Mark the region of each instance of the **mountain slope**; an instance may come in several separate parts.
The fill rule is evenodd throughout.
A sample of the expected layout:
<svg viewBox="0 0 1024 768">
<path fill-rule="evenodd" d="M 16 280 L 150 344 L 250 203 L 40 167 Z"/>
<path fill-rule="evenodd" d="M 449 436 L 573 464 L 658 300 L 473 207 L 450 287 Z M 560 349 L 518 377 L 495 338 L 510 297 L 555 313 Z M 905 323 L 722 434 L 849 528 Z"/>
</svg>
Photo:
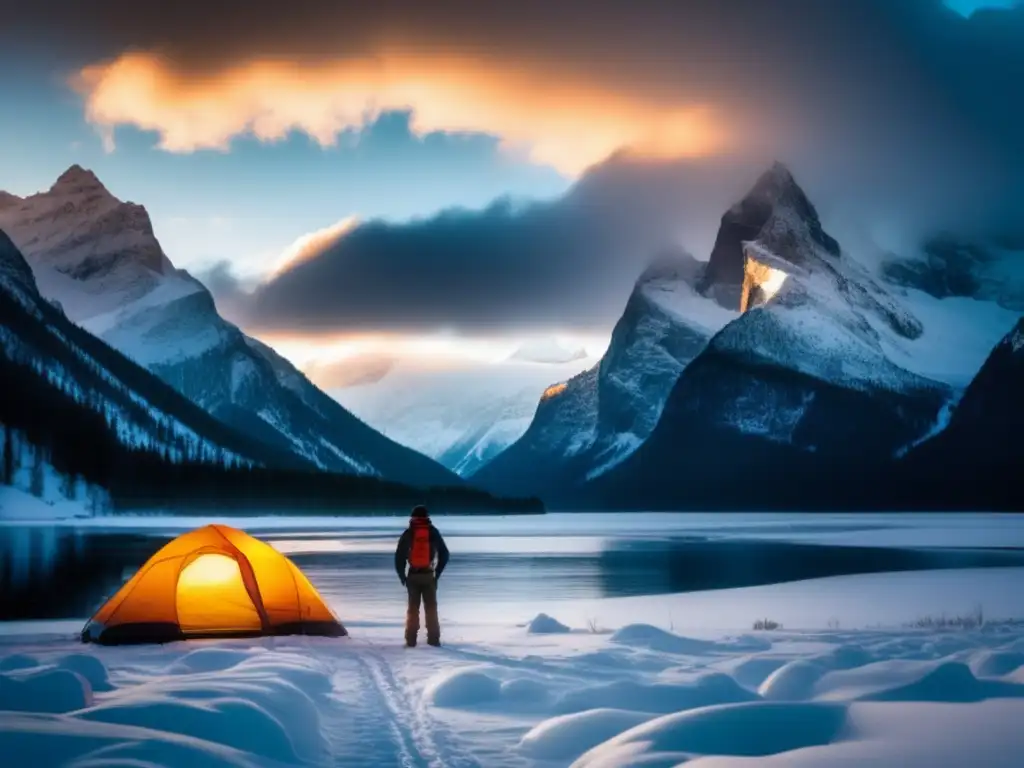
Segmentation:
<svg viewBox="0 0 1024 768">
<path fill-rule="evenodd" d="M 419 485 L 459 483 L 458 478 L 434 462 L 381 436 L 316 389 L 300 372 L 266 346 L 249 338 L 218 315 L 210 292 L 185 271 L 175 269 L 161 250 L 144 207 L 115 199 L 91 172 L 73 166 L 47 191 L 0 207 L 0 223 L 24 251 L 43 295 L 59 304 L 72 320 L 143 365 L 222 422 L 279 452 L 285 452 L 322 469 L 379 476 Z"/>
<path fill-rule="evenodd" d="M 246 515 L 262 511 L 280 514 L 395 512 L 420 502 L 447 513 L 543 513 L 543 505 L 533 499 L 499 499 L 465 485 L 421 488 L 363 475 L 322 472 L 290 452 L 280 451 L 229 428 L 153 374 L 76 325 L 37 292 L 29 265 L 0 229 L 0 381 L 4 382 L 0 408 L 0 485 L 24 489 L 45 500 L 72 499 L 78 503 L 66 506 L 81 513 L 111 504 L 112 509 L 209 512 Z M 23 514 L 20 502 L 0 516 Z M 43 512 L 52 507 L 36 503 Z"/>
<path fill-rule="evenodd" d="M 655 426 L 666 397 L 679 374 L 701 350 L 714 333 L 736 315 L 696 293 L 704 266 L 685 253 L 672 253 L 656 259 L 637 282 L 612 335 L 611 343 L 598 365 L 581 374 L 547 389 L 540 401 L 530 427 L 519 440 L 471 476 L 474 483 L 502 494 L 516 488 L 557 500 L 579 484 L 609 470 L 639 446 Z"/>
<path fill-rule="evenodd" d="M 893 351 L 892 358 L 915 372 L 945 381 L 960 389 L 966 387 L 980 369 L 990 351 L 997 345 L 1024 310 L 1024 242 L 1010 237 L 965 238 L 946 233 L 927 239 L 918 252 L 900 256 L 889 253 L 881 254 L 879 273 L 881 278 L 924 323 L 925 331 L 922 337 Z"/>
<path fill-rule="evenodd" d="M 788 169 L 782 163 L 776 163 L 761 176 L 745 197 L 730 208 L 722 217 L 715 243 L 699 287 L 702 294 L 714 297 L 721 305 L 738 311 L 745 274 L 742 256 L 743 244 L 757 238 L 774 215 L 785 210 L 806 223 L 808 236 L 819 249 L 837 257 L 840 252 L 839 244 L 823 230 L 816 211 L 801 188 L 795 184 Z"/>
<path fill-rule="evenodd" d="M 950 388 L 897 366 L 887 355 L 888 348 L 921 335 L 921 324 L 822 230 L 815 211 L 787 171 L 777 165 L 755 185 L 752 196 L 772 209 L 753 241 L 743 242 L 739 250 L 720 250 L 719 263 L 740 262 L 743 268 L 738 300 L 743 314 L 720 331 L 680 376 L 649 439 L 628 460 L 590 485 L 584 495 L 588 502 L 607 506 L 690 508 L 708 506 L 798 508 L 862 503 L 862 488 L 853 487 L 854 479 L 889 463 L 898 451 L 927 434 L 954 393 Z M 723 279 L 727 290 L 736 286 L 732 270 Z M 706 277 L 704 285 L 714 295 L 717 286 Z"/>
<path fill-rule="evenodd" d="M 156 451 L 175 461 L 193 457 L 218 463 L 252 462 L 285 464 L 298 468 L 305 464 L 290 454 L 280 452 L 231 430 L 154 376 L 69 321 L 63 313 L 39 295 L 29 266 L 11 240 L 0 229 L 0 352 L 10 373 L 5 379 L 5 406 L 24 409 L 32 404 L 16 399 L 9 390 L 20 367 L 26 370 L 25 376 L 35 375 L 101 420 L 97 423 L 116 425 L 115 437 L 125 448 Z"/>
<path fill-rule="evenodd" d="M 897 474 L 903 488 L 923 492 L 937 504 L 969 505 L 976 509 L 1005 509 L 1024 510 L 1024 488 L 1020 481 L 1024 467 L 1024 407 L 1021 403 L 1021 394 L 1024 390 L 1024 318 L 1021 318 L 994 348 L 952 412 L 945 427 L 910 450 L 900 463 Z"/>
</svg>

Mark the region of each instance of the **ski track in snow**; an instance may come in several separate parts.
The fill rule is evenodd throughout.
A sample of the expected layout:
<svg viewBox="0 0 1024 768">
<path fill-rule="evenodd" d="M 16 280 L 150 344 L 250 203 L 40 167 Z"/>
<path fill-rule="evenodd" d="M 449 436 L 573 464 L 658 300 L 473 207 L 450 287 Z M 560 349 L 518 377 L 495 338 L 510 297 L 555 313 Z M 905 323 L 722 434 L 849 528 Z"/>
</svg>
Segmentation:
<svg viewBox="0 0 1024 768">
<path fill-rule="evenodd" d="M 392 743 L 393 765 L 409 768 L 477 768 L 479 764 L 452 749 L 445 729 L 430 716 L 422 697 L 413 693 L 408 682 L 401 680 L 394 670 L 398 654 L 418 652 L 399 648 L 396 654 L 386 653 L 375 645 L 359 642 L 358 651 L 345 659 L 346 666 L 354 665 L 362 694 L 359 699 L 362 709 L 359 713 L 361 727 L 354 730 L 367 734 L 386 732 Z M 339 757 L 345 754 L 345 750 L 338 750 Z M 375 758 L 380 759 L 380 750 Z"/>
</svg>

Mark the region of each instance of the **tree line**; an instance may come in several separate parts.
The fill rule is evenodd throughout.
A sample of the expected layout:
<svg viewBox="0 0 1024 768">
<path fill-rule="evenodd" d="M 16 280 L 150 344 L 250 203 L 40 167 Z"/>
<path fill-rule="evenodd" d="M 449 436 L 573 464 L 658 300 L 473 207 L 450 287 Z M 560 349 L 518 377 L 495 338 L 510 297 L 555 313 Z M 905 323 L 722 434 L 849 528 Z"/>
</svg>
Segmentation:
<svg viewBox="0 0 1024 768">
<path fill-rule="evenodd" d="M 205 442 L 176 432 L 170 423 L 141 440 L 138 425 L 123 422 L 121 413 L 94 393 L 80 392 L 26 362 L 0 354 L 0 378 L 4 383 L 4 395 L 0 400 L 0 421 L 4 428 L 3 482 L 11 484 L 16 468 L 12 432 L 19 432 L 35 449 L 37 455 L 62 475 L 107 489 L 115 511 L 204 509 L 227 513 L 265 512 L 310 514 L 388 512 L 423 503 L 446 513 L 537 513 L 545 511 L 539 499 L 502 499 L 471 487 L 435 487 L 420 489 L 378 478 L 300 469 L 266 467 L 210 451 Z"/>
</svg>

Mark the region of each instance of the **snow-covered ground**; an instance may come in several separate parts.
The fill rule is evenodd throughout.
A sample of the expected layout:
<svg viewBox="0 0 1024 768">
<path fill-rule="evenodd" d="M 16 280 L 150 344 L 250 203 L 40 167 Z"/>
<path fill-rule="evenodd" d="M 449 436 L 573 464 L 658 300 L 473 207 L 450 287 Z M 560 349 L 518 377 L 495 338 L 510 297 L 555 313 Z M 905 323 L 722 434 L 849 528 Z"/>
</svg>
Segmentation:
<svg viewBox="0 0 1024 768">
<path fill-rule="evenodd" d="M 93 513 L 89 507 L 89 502 L 82 500 L 70 500 L 57 495 L 41 498 L 32 495 L 28 492 L 12 486 L 0 485 L 0 525 L 29 522 L 66 520 L 91 517 Z"/>
<path fill-rule="evenodd" d="M 1024 567 L 855 575 L 738 589 L 638 597 L 574 597 L 554 588 L 485 603 L 465 598 L 460 570 L 470 567 L 470 548 L 520 551 L 539 547 L 591 558 L 595 543 L 606 537 L 658 538 L 668 535 L 897 546 L 1022 546 L 1024 519 L 1008 515 L 834 515 L 648 515 L 644 514 L 440 519 L 455 558 L 439 589 L 444 648 L 401 648 L 401 591 L 396 579 L 379 580 L 372 600 L 350 591 L 322 567 L 307 570 L 351 633 L 347 639 L 278 638 L 110 648 L 79 644 L 74 636 L 84 621 L 0 623 L 0 755 L 17 754 L 24 765 L 117 766 L 495 766 L 603 768 L 613 766 L 674 766 L 688 759 L 698 766 L 784 765 L 1017 766 L 1024 745 L 1024 621 L 1024 576 Z M 400 518 L 342 518 L 314 521 L 281 519 L 240 521 L 289 554 L 377 552 L 405 522 Z M 981 605 L 987 620 L 981 627 L 915 626 L 922 617 L 969 616 Z M 756 619 L 771 619 L 785 627 L 767 632 L 751 629 Z M 172 528 L 192 522 L 153 518 L 148 523 Z"/>
<path fill-rule="evenodd" d="M 348 621 L 351 638 L 286 638 L 113 648 L 81 646 L 65 635 L 67 624 L 41 625 L 0 636 L 0 711 L 0 754 L 17 754 L 24 765 L 114 766 L 169 765 L 212 766 L 345 765 L 402 766 L 673 766 L 690 759 L 697 766 L 784 765 L 1017 766 L 1024 743 L 1024 625 L 993 623 L 980 629 L 831 628 L 769 631 L 692 629 L 680 597 L 604 600 L 592 624 L 549 608 L 550 616 L 509 616 L 503 625 L 445 622 L 445 648 L 401 648 L 398 623 Z M 749 609 L 780 607 L 769 600 Z"/>
</svg>

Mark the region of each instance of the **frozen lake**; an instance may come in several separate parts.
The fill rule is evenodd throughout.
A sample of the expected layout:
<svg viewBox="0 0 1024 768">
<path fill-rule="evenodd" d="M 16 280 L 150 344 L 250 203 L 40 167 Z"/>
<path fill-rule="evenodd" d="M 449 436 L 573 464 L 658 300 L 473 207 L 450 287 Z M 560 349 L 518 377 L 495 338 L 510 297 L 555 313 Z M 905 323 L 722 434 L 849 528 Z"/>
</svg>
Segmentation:
<svg viewBox="0 0 1024 768">
<path fill-rule="evenodd" d="M 300 564 L 350 630 L 348 638 L 272 637 L 107 647 L 81 644 L 76 636 L 91 608 L 175 533 L 211 520 L 147 519 L 92 520 L 75 527 L 1 525 L 4 615 L 27 620 L 0 622 L 0 750 L 35 765 L 147 764 L 271 768 L 336 765 L 567 768 L 710 761 L 715 765 L 794 765 L 1017 766 L 1024 741 L 1024 516 L 606 515 L 440 520 L 453 557 L 440 586 L 442 648 L 402 647 L 403 594 L 393 569 L 393 545 L 406 520 L 385 518 L 224 520 L 269 541 Z M 986 620 L 964 627 L 940 618 L 972 615 L 980 607 Z M 751 622 L 767 618 L 784 626 L 759 632 Z"/>
<path fill-rule="evenodd" d="M 553 514 L 544 516 L 484 518 L 442 517 L 435 519 L 453 554 L 440 586 L 443 619 L 456 623 L 507 623 L 512 618 L 530 619 L 537 604 L 561 604 L 561 615 L 583 622 L 599 620 L 597 604 L 606 599 L 685 594 L 682 613 L 671 620 L 683 626 L 741 626 L 770 609 L 774 618 L 805 626 L 823 626 L 833 618 L 848 624 L 911 620 L 920 615 L 965 612 L 980 604 L 989 615 L 1024 616 L 1024 516 L 996 515 Z M 6 619 L 85 619 L 97 605 L 175 533 L 209 522 L 210 518 L 127 517 L 42 526 L 0 525 L 0 615 Z M 394 545 L 406 519 L 381 517 L 316 519 L 278 517 L 221 520 L 263 538 L 295 560 L 349 625 L 389 623 L 402 614 L 404 595 L 393 569 Z"/>
</svg>

